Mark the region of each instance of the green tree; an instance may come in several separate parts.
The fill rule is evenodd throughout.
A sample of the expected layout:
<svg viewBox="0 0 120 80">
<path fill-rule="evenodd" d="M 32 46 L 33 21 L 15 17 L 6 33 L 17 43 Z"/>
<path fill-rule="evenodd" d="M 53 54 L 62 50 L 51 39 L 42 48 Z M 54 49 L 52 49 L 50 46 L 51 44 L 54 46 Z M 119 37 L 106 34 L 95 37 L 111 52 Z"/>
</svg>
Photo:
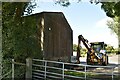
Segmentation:
<svg viewBox="0 0 120 80">
<path fill-rule="evenodd" d="M 120 10 L 119 12 L 120 8 L 120 1 L 118 2 L 111 2 L 113 3 L 107 2 L 102 2 L 102 4 L 101 8 L 105 11 L 107 16 L 112 18 L 114 20 L 112 21 L 108 21 L 107 24 L 112 31 L 118 36 L 119 44 L 120 42 L 120 32 L 119 34 L 120 28 Z M 119 45 L 119 49 L 118 47 L 119 52 L 118 53 L 120 52 L 120 43 Z"/>
<path fill-rule="evenodd" d="M 60 4 L 61 6 L 68 7 L 70 4 L 69 0 L 55 0 L 55 4 Z"/>
<path fill-rule="evenodd" d="M 119 24 L 117 19 L 119 18 L 117 17 L 112 20 L 107 21 L 107 24 L 109 28 L 110 28 L 112 32 L 116 34 L 118 37 L 118 30 Z"/>
<path fill-rule="evenodd" d="M 81 56 L 84 57 L 85 57 L 85 56 L 87 53 L 87 49 L 85 48 L 81 48 L 80 53 Z"/>
<path fill-rule="evenodd" d="M 73 51 L 77 51 L 77 44 L 73 44 Z"/>
<path fill-rule="evenodd" d="M 102 2 L 101 8 L 105 11 L 107 16 L 112 18 L 114 20 L 112 21 L 108 21 L 107 24 L 112 31 L 118 36 L 119 36 L 118 31 L 119 27 L 120 29 L 120 23 L 119 25 L 120 21 L 120 11 L 119 13 L 120 6 L 120 2 L 114 3 L 116 2 Z"/>
<path fill-rule="evenodd" d="M 27 57 L 31 57 L 37 53 L 39 53 L 38 55 L 40 54 L 39 51 L 40 49 L 37 47 L 39 46 L 37 42 L 38 42 L 37 39 L 37 35 L 36 20 L 28 16 L 29 17 L 24 17 L 25 13 L 24 15 L 25 11 L 27 14 L 25 15 L 28 15 L 32 13 L 32 9 L 34 8 L 35 4 L 33 5 L 32 3 L 28 2 L 23 2 L 17 3 L 19 2 L 15 3 L 17 2 L 9 3 L 11 2 L 6 2 L 2 4 L 2 9 L 3 7 L 2 14 L 3 14 L 2 20 L 3 24 L 2 22 L 3 29 L 2 31 L 3 37 L 2 35 L 3 43 L 2 41 L 3 47 L 3 56 L 4 60 L 6 58 L 14 58 L 21 61 L 22 60 L 26 58 Z"/>
<path fill-rule="evenodd" d="M 107 53 L 111 53 L 115 51 L 114 50 L 113 46 L 107 45 L 107 47 L 105 48 L 107 52 Z"/>
<path fill-rule="evenodd" d="M 11 70 L 11 65 L 8 64 L 9 59 L 14 58 L 16 61 L 21 62 L 25 62 L 25 60 L 27 57 L 38 58 L 42 58 L 41 50 L 39 44 L 37 32 L 36 21 L 35 19 L 29 16 L 25 17 L 24 15 L 28 15 L 31 14 L 33 9 L 33 8 L 37 5 L 30 2 L 3 2 L 2 5 L 2 45 L 3 61 L 3 74 Z M 18 78 L 22 76 L 23 76 L 22 71 L 23 73 L 25 68 L 22 66 L 17 66 L 15 72 Z"/>
</svg>

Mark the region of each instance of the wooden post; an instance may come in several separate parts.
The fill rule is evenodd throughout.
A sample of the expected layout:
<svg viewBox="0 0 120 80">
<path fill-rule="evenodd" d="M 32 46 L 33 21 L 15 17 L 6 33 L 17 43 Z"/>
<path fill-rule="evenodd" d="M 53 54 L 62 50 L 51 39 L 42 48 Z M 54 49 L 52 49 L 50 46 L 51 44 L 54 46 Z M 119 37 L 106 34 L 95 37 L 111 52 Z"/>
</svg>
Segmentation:
<svg viewBox="0 0 120 80">
<path fill-rule="evenodd" d="M 32 59 L 31 58 L 27 58 L 26 61 L 26 80 L 32 80 Z"/>
<path fill-rule="evenodd" d="M 14 80 L 15 76 L 14 78 L 14 59 L 12 59 L 12 80 Z"/>
</svg>

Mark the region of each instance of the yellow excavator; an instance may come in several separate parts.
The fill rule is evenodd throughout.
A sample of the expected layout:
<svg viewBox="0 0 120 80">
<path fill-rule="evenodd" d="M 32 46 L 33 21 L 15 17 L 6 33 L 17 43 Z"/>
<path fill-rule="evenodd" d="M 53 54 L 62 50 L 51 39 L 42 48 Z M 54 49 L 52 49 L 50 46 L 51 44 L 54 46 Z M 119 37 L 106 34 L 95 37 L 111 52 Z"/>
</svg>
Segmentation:
<svg viewBox="0 0 120 80">
<path fill-rule="evenodd" d="M 79 35 L 78 38 L 78 44 L 77 51 L 77 55 L 76 60 L 77 58 L 77 63 L 80 63 L 80 58 L 79 60 L 80 56 L 81 42 L 82 42 L 88 51 L 87 54 L 87 64 L 92 65 L 107 65 L 108 63 L 108 57 L 106 53 L 105 54 L 105 50 L 106 44 L 103 42 L 93 42 L 89 44 L 87 39 L 83 39 L 85 38 L 81 35 Z"/>
</svg>

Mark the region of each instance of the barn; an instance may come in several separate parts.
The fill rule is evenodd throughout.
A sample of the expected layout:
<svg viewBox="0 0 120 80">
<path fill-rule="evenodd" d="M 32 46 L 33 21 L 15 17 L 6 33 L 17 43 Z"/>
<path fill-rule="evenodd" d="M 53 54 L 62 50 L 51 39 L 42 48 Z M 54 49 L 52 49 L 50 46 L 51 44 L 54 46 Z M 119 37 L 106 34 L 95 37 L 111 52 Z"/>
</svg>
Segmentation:
<svg viewBox="0 0 120 80">
<path fill-rule="evenodd" d="M 70 26 L 63 13 L 61 12 L 40 12 L 42 13 L 38 13 L 30 16 L 34 16 L 35 19 L 36 17 L 36 23 L 37 27 L 38 31 L 37 29 L 39 36 L 39 42 L 43 56 L 43 59 L 46 60 L 54 60 L 56 61 L 61 60 L 65 62 L 69 62 L 73 52 L 73 32 Z"/>
</svg>

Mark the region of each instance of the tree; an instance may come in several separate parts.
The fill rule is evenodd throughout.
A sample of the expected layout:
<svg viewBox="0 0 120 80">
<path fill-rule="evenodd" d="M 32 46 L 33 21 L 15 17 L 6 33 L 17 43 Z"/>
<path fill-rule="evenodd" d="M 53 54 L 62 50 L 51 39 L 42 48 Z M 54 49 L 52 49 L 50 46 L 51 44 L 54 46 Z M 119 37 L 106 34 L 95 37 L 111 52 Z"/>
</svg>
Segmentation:
<svg viewBox="0 0 120 80">
<path fill-rule="evenodd" d="M 37 21 L 29 16 L 25 17 L 24 15 L 28 15 L 32 13 L 32 10 L 36 5 L 30 2 L 3 2 L 2 5 L 2 36 L 2 45 L 3 61 L 3 75 L 6 72 L 8 72 L 8 69 L 11 70 L 11 65 L 8 65 L 9 61 L 9 59 L 14 58 L 16 61 L 21 62 L 25 62 L 25 60 L 27 57 L 40 58 L 38 59 L 42 58 L 41 50 L 39 45 L 37 31 L 36 22 Z M 16 74 L 17 76 L 18 74 L 18 78 L 22 76 L 19 75 L 23 75 L 21 71 L 25 72 L 24 71 L 25 68 L 22 66 L 18 66 L 15 71 L 17 71 Z"/>
<path fill-rule="evenodd" d="M 68 7 L 70 4 L 69 0 L 55 0 L 55 4 L 60 4 L 61 6 Z"/>
<path fill-rule="evenodd" d="M 73 51 L 77 51 L 77 45 L 75 44 L 73 44 Z"/>
<path fill-rule="evenodd" d="M 105 48 L 107 52 L 108 53 L 112 53 L 114 50 L 113 46 L 107 45 L 107 47 Z"/>
<path fill-rule="evenodd" d="M 118 30 L 119 24 L 117 18 L 119 17 L 117 17 L 112 20 L 107 21 L 107 24 L 108 26 L 112 31 L 114 33 L 118 36 Z"/>
<path fill-rule="evenodd" d="M 119 10 L 120 6 L 120 2 L 114 3 L 116 2 L 110 2 L 112 3 L 108 2 L 102 2 L 101 8 L 105 11 L 107 16 L 112 18 L 114 20 L 112 21 L 108 21 L 107 24 L 110 29 L 118 36 L 119 36 L 118 31 L 118 30 L 120 26 L 119 22 L 120 24 L 120 14 Z"/>
<path fill-rule="evenodd" d="M 114 20 L 112 21 L 108 21 L 107 24 L 112 31 L 118 36 L 119 44 L 120 42 L 120 32 L 119 34 L 120 28 L 120 10 L 119 12 L 120 6 L 120 1 L 116 3 L 115 2 L 109 3 L 111 2 L 102 2 L 102 4 L 101 8 L 105 11 L 107 16 L 112 18 Z M 119 45 L 119 49 L 118 47 L 119 52 L 118 53 L 120 52 L 120 43 Z"/>
<path fill-rule="evenodd" d="M 81 56 L 84 57 L 85 57 L 85 56 L 87 53 L 87 49 L 85 48 L 81 48 L 80 53 Z"/>
<path fill-rule="evenodd" d="M 36 21 L 35 19 L 31 19 L 31 17 L 24 17 L 24 12 L 28 13 L 25 15 L 28 15 L 32 13 L 32 9 L 34 8 L 35 4 L 33 5 L 32 3 L 28 2 L 23 2 L 17 3 L 19 2 L 15 3 L 17 2 L 9 3 L 10 2 L 6 3 L 6 2 L 2 4 L 3 11 L 2 13 L 3 19 L 2 17 L 3 24 L 2 22 L 3 28 L 2 32 L 3 34 L 3 38 L 2 36 L 3 42 L 3 56 L 4 60 L 6 58 L 14 58 L 18 60 L 22 60 L 26 58 L 27 57 L 31 57 L 37 53 L 41 54 L 39 53 L 40 51 L 38 50 L 40 50 L 37 44 L 38 44 L 37 37 L 36 25 Z"/>
</svg>

